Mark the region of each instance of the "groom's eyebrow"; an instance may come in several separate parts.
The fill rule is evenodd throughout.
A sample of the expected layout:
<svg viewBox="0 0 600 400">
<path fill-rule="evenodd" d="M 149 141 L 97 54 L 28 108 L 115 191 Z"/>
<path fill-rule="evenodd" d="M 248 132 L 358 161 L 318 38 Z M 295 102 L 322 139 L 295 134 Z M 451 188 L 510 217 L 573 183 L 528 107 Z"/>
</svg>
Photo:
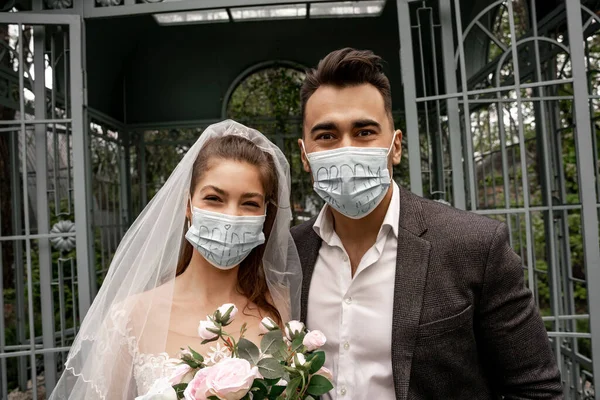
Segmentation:
<svg viewBox="0 0 600 400">
<path fill-rule="evenodd" d="M 357 120 L 353 122 L 353 128 L 356 129 L 358 128 L 373 127 L 381 128 L 380 124 L 376 121 L 371 119 L 366 118 L 368 119 L 363 119 Z"/>
<path fill-rule="evenodd" d="M 337 129 L 337 125 L 335 123 L 331 122 L 323 122 L 317 124 L 311 128 L 311 134 L 313 134 L 317 132 L 317 131 L 330 130 L 335 130 Z"/>
</svg>

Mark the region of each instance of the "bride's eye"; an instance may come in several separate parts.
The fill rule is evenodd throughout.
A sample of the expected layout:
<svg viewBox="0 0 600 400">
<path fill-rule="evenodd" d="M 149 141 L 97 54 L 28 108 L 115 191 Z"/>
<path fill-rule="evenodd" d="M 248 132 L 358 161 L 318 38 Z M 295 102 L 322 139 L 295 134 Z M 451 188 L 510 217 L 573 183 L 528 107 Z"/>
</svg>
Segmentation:
<svg viewBox="0 0 600 400">
<path fill-rule="evenodd" d="M 220 200 L 217 196 L 211 195 L 204 197 L 204 200 L 211 201 L 220 201 Z"/>
<path fill-rule="evenodd" d="M 244 205 L 258 208 L 261 206 L 258 203 L 254 202 L 248 202 L 244 203 Z"/>
</svg>

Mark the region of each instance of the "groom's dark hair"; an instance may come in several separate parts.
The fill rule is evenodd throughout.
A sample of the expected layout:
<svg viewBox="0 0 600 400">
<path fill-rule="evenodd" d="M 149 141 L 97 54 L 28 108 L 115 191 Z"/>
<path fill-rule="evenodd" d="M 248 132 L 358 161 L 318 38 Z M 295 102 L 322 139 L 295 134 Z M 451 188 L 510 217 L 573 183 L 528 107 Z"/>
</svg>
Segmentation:
<svg viewBox="0 0 600 400">
<path fill-rule="evenodd" d="M 383 98 L 385 109 L 392 122 L 392 104 L 390 83 L 383 71 L 383 59 L 368 50 L 358 50 L 351 48 L 344 48 L 330 53 L 320 61 L 316 69 L 310 69 L 306 71 L 306 77 L 300 92 L 302 117 L 304 120 L 306 105 L 309 99 L 320 86 L 327 85 L 341 88 L 366 84 L 371 84 L 380 92 Z"/>
</svg>

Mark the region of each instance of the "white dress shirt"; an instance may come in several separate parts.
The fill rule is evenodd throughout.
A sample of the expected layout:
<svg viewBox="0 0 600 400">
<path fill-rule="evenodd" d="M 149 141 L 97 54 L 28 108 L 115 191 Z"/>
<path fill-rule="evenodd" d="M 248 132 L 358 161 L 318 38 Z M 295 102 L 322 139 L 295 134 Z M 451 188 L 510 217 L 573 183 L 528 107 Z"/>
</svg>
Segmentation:
<svg viewBox="0 0 600 400">
<path fill-rule="evenodd" d="M 326 354 L 325 366 L 333 372 L 335 389 L 323 399 L 380 400 L 395 399 L 391 359 L 392 322 L 399 214 L 399 187 L 392 183 L 392 198 L 375 243 L 363 256 L 353 278 L 349 258 L 339 237 L 333 228 L 333 221 L 327 205 L 323 207 L 313 227 L 322 240 L 311 283 L 308 301 L 307 327 L 312 330 L 319 329 L 326 335 L 327 342 L 323 348 Z"/>
</svg>

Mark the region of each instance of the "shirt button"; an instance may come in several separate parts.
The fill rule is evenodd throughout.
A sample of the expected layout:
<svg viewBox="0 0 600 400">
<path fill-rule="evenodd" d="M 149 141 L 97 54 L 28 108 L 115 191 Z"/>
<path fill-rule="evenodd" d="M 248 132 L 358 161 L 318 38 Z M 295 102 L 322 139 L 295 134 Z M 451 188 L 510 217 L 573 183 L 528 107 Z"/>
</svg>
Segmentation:
<svg viewBox="0 0 600 400">
<path fill-rule="evenodd" d="M 347 392 L 345 388 L 343 388 L 340 390 L 340 394 L 343 396 L 345 396 Z"/>
<path fill-rule="evenodd" d="M 349 305 L 352 303 L 352 299 L 351 297 L 347 297 L 345 300 L 345 303 Z"/>
<path fill-rule="evenodd" d="M 344 254 L 343 258 L 344 262 L 348 262 L 348 256 Z"/>
<path fill-rule="evenodd" d="M 343 346 L 345 350 L 348 350 L 350 346 L 351 345 L 347 342 L 345 342 Z"/>
</svg>

